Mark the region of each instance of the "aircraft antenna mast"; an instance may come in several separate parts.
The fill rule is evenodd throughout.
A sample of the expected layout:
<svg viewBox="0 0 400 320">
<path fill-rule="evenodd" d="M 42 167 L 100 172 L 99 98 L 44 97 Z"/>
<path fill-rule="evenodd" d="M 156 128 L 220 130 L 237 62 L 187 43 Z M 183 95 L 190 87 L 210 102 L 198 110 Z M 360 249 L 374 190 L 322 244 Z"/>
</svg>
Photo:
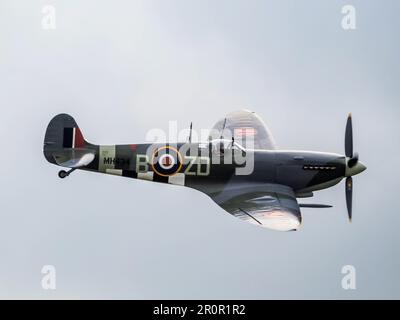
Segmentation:
<svg viewBox="0 0 400 320">
<path fill-rule="evenodd" d="M 190 144 L 192 140 L 192 123 L 191 121 L 190 126 L 189 141 Z"/>
<path fill-rule="evenodd" d="M 224 138 L 223 137 L 223 133 L 226 125 L 226 119 L 227 121 L 226 117 L 224 120 L 223 127 L 222 127 L 220 139 Z"/>
</svg>

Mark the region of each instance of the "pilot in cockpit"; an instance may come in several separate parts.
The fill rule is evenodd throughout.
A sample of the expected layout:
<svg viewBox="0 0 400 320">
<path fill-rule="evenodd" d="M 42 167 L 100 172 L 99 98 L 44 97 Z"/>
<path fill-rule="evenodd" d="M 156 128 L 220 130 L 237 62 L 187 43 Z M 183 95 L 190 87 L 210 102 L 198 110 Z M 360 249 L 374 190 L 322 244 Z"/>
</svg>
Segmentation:
<svg viewBox="0 0 400 320">
<path fill-rule="evenodd" d="M 211 149 L 213 154 L 219 156 L 224 156 L 227 151 L 233 150 L 233 151 L 237 150 L 243 152 L 245 152 L 244 148 L 234 141 L 234 139 L 230 140 L 221 138 L 222 139 L 215 139 L 211 141 Z"/>
</svg>

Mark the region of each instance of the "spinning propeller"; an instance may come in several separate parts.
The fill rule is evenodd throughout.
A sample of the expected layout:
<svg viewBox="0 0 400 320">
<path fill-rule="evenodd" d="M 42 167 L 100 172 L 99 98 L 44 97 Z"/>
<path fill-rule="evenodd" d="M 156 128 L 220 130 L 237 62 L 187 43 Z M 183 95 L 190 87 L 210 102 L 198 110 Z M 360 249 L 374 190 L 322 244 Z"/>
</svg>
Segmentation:
<svg viewBox="0 0 400 320">
<path fill-rule="evenodd" d="M 349 221 L 351 222 L 352 218 L 352 201 L 353 185 L 353 181 L 352 176 L 357 174 L 365 170 L 367 168 L 359 161 L 359 157 L 357 153 L 353 153 L 353 140 L 352 119 L 351 112 L 347 119 L 345 135 L 345 144 L 346 166 L 345 174 L 346 178 L 345 184 L 346 202 L 347 208 Z"/>
</svg>

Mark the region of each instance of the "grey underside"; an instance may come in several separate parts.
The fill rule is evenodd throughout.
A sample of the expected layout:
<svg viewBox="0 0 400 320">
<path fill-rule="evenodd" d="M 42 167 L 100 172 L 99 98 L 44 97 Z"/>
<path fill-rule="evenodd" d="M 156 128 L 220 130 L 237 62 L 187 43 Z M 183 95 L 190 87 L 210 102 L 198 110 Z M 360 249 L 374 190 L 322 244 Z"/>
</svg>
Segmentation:
<svg viewBox="0 0 400 320">
<path fill-rule="evenodd" d="M 223 191 L 215 195 L 211 195 L 211 198 L 224 209 L 235 216 L 243 219 L 247 219 L 248 215 L 255 216 L 259 211 L 270 212 L 280 210 L 289 212 L 297 216 L 300 221 L 301 219 L 301 212 L 292 188 L 282 185 L 271 183 L 265 183 L 261 184 L 253 183 L 249 183 L 244 185 L 227 185 Z"/>
</svg>

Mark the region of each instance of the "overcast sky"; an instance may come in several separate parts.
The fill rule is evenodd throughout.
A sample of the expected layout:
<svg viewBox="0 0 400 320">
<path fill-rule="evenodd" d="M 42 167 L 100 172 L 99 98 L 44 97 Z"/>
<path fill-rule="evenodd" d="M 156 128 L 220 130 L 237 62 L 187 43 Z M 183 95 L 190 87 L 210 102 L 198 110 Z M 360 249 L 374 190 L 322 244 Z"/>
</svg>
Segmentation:
<svg viewBox="0 0 400 320">
<path fill-rule="evenodd" d="M 399 221 L 398 182 L 400 91 L 399 1 L 192 1 L 90 1 L 68 0 L 26 1 L 0 0 L 0 91 L 2 164 L 0 168 L 0 298 L 131 298 L 135 299 L 248 298 L 400 298 Z M 303 209 L 303 226 L 300 232 L 280 233 L 244 223 L 226 213 L 206 196 L 194 190 L 84 172 L 76 172 L 64 181 L 57 177 L 58 168 L 46 162 L 42 153 L 44 133 L 50 119 L 60 111 L 73 115 L 88 140 L 97 144 L 144 143 L 147 131 L 154 128 L 168 129 L 168 121 L 178 121 L 179 129 L 187 128 L 192 120 L 195 128 L 209 128 L 226 113 L 241 108 L 254 110 L 266 121 L 281 149 L 300 149 L 344 153 L 344 132 L 347 113 L 353 112 L 355 149 L 369 169 L 354 179 L 353 224 L 348 224 L 345 204 L 344 183 L 316 194 L 312 202 L 333 204 L 334 208 L 325 210 Z M 352 264 L 356 269 L 357 290 L 342 290 L 341 267 Z M 55 265 L 57 278 L 57 290 L 42 290 L 42 265 Z M 341 7 L 351 3 L 356 9 L 356 30 L 343 30 Z M 56 10 L 56 29 L 42 29 L 44 5 L 52 5 Z"/>
</svg>

